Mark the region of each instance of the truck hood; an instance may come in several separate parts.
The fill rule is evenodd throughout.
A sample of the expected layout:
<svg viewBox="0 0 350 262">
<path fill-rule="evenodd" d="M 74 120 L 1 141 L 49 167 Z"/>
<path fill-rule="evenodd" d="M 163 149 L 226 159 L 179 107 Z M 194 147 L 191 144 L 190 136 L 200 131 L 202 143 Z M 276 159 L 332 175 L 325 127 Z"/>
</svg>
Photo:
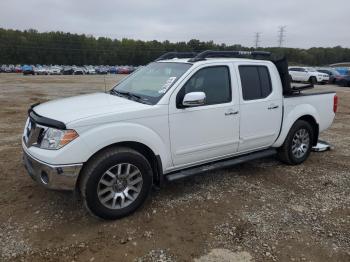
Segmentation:
<svg viewBox="0 0 350 262">
<path fill-rule="evenodd" d="M 80 95 L 78 96 L 50 101 L 36 106 L 32 109 L 38 114 L 45 117 L 60 121 L 66 124 L 75 121 L 91 117 L 95 117 L 99 115 L 104 115 L 112 113 L 118 113 L 142 110 L 150 106 L 143 104 L 120 97 L 104 93 L 94 93 L 92 94 Z"/>
</svg>

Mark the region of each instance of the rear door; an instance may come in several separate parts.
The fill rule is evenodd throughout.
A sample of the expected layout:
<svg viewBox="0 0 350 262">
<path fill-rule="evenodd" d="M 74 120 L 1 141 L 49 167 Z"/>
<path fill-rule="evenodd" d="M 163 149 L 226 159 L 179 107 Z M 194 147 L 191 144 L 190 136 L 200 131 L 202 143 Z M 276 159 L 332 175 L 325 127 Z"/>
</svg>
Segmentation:
<svg viewBox="0 0 350 262">
<path fill-rule="evenodd" d="M 277 69 L 272 63 L 261 64 L 257 63 L 247 64 L 249 63 L 243 63 L 236 66 L 239 77 L 240 93 L 241 91 L 240 102 L 240 137 L 239 152 L 243 152 L 271 146 L 277 138 L 280 130 L 282 118 L 282 90 L 281 83 Z"/>
</svg>

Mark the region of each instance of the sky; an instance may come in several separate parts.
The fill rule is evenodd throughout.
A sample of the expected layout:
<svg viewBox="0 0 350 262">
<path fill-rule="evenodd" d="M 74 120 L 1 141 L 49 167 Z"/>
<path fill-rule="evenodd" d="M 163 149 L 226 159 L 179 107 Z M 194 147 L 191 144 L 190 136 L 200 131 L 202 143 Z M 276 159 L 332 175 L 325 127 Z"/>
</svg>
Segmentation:
<svg viewBox="0 0 350 262">
<path fill-rule="evenodd" d="M 204 41 L 212 40 L 216 43 L 235 44 L 240 44 L 244 46 L 255 46 L 255 33 L 260 32 L 260 47 L 278 46 L 278 34 L 279 26 L 285 26 L 285 35 L 283 46 L 288 47 L 306 48 L 313 47 L 331 47 L 339 45 L 350 48 L 350 0 L 335 0 L 331 1 L 313 0 L 192 0 L 98 0 L 0 0 L 0 27 L 8 29 L 17 29 L 22 30 L 31 28 L 36 29 L 40 32 L 59 31 L 107 37 L 115 39 L 128 38 L 144 40 L 168 40 L 173 42 L 197 39 Z"/>
</svg>

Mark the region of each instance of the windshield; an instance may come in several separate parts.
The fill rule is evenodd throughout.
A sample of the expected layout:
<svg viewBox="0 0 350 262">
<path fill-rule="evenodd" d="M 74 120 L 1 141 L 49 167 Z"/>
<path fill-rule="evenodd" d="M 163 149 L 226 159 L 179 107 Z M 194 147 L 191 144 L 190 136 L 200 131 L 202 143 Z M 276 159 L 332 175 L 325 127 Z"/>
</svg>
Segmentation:
<svg viewBox="0 0 350 262">
<path fill-rule="evenodd" d="M 119 83 L 112 89 L 112 93 L 123 95 L 127 95 L 127 98 L 132 98 L 139 97 L 138 101 L 150 104 L 156 104 L 160 99 L 167 91 L 192 65 L 188 63 L 160 62 L 154 62 L 136 71 L 124 80 Z"/>
</svg>

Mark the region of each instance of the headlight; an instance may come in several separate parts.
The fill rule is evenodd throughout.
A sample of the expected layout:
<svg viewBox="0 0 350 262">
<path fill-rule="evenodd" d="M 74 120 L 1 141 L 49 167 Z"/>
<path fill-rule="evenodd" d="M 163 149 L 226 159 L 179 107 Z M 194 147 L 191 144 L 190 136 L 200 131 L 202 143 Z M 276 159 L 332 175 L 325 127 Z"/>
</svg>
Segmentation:
<svg viewBox="0 0 350 262">
<path fill-rule="evenodd" d="M 77 132 L 74 130 L 61 130 L 53 128 L 47 128 L 45 132 L 41 142 L 40 144 L 40 148 L 47 149 L 51 149 L 55 150 L 61 148 L 72 141 L 79 136 Z"/>
</svg>

